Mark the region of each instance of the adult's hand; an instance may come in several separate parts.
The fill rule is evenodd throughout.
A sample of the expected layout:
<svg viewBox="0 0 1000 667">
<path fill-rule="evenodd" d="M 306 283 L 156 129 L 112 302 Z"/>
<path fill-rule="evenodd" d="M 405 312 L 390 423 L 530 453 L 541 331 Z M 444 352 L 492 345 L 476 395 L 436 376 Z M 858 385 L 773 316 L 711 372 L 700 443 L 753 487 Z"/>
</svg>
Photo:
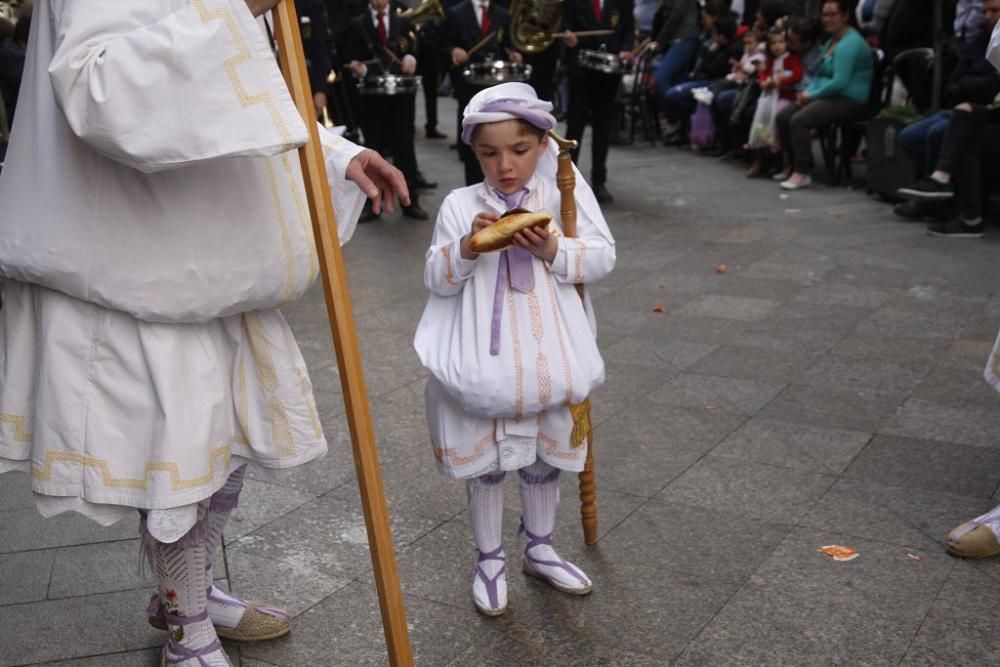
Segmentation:
<svg viewBox="0 0 1000 667">
<path fill-rule="evenodd" d="M 348 67 L 355 77 L 359 78 L 363 78 L 367 71 L 367 67 L 363 64 L 357 60 L 353 60 L 348 63 Z"/>
<path fill-rule="evenodd" d="M 271 10 L 280 3 L 281 0 L 245 0 L 248 7 L 254 16 L 257 17 Z"/>
<path fill-rule="evenodd" d="M 811 100 L 810 96 L 807 92 L 803 91 L 804 92 L 799 92 L 796 96 L 796 102 L 801 106 L 808 104 Z"/>
<path fill-rule="evenodd" d="M 513 50 L 508 50 L 508 56 L 511 62 L 515 64 L 523 64 L 523 56 L 520 52 Z"/>
<path fill-rule="evenodd" d="M 564 37 L 562 38 L 563 42 L 567 48 L 575 48 L 579 41 L 578 37 L 572 31 L 567 31 Z"/>
<path fill-rule="evenodd" d="M 631 60 L 632 56 L 631 51 L 623 50 L 618 53 L 618 58 L 624 62 L 627 62 Z"/>
<path fill-rule="evenodd" d="M 417 61 L 415 57 L 408 54 L 401 59 L 401 70 L 403 74 L 410 75 L 416 71 Z"/>
<path fill-rule="evenodd" d="M 372 211 L 378 215 L 383 209 L 390 214 L 394 212 L 394 200 L 397 195 L 404 206 L 410 206 L 410 195 L 402 172 L 387 162 L 376 152 L 370 149 L 365 149 L 351 160 L 346 170 L 346 178 L 358 185 L 368 198 L 372 200 Z"/>
<path fill-rule="evenodd" d="M 453 66 L 459 66 L 463 64 L 468 61 L 468 56 L 467 51 L 461 48 L 457 47 L 452 49 L 451 56 L 452 54 L 452 62 Z"/>
</svg>

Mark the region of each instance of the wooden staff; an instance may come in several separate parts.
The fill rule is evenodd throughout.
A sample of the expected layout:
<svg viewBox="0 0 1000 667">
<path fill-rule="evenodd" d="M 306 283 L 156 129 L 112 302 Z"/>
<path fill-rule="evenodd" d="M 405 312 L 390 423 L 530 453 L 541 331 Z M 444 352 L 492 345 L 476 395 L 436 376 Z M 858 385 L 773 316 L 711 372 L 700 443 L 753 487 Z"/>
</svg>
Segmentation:
<svg viewBox="0 0 1000 667">
<path fill-rule="evenodd" d="M 299 152 L 304 181 L 322 275 L 323 285 L 346 407 L 358 480 L 390 664 L 394 666 L 410 667 L 413 661 L 379 463 L 350 298 L 315 115 L 295 8 L 292 0 L 285 0 L 276 6 L 274 13 L 283 74 L 298 108 L 310 132 L 310 140 Z"/>
<path fill-rule="evenodd" d="M 586 438 L 588 449 L 584 469 L 579 475 L 579 484 L 581 504 L 581 519 L 586 544 L 591 545 L 597 543 L 597 499 L 595 477 L 593 432 L 590 414 L 590 398 L 570 407 L 574 423 L 571 439 L 573 445 L 581 444 Z M 564 237 L 575 238 L 577 234 L 576 224 L 577 212 L 575 193 L 576 182 L 571 153 L 578 145 L 578 141 L 564 139 L 551 129 L 549 135 L 559 148 L 557 176 L 557 185 L 561 195 L 560 210 Z M 577 283 L 576 288 L 582 301 L 584 298 L 584 286 Z"/>
</svg>

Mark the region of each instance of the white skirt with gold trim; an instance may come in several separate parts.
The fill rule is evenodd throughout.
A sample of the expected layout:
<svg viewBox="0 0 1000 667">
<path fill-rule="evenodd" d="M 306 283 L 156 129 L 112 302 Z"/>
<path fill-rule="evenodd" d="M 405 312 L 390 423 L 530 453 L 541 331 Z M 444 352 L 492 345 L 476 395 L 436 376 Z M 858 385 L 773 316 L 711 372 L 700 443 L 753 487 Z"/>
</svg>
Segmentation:
<svg viewBox="0 0 1000 667">
<path fill-rule="evenodd" d="M 197 324 L 153 324 L 30 284 L 0 282 L 4 302 L 0 314 L 0 473 L 15 470 L 30 473 L 39 511 L 46 517 L 72 509 L 107 525 L 142 509 L 149 510 L 149 526 L 156 538 L 170 542 L 184 534 L 196 520 L 198 503 L 219 489 L 232 471 L 249 461 L 270 469 L 291 468 L 325 454 L 326 445 L 304 361 L 282 314 L 276 310 L 251 312 Z"/>
</svg>

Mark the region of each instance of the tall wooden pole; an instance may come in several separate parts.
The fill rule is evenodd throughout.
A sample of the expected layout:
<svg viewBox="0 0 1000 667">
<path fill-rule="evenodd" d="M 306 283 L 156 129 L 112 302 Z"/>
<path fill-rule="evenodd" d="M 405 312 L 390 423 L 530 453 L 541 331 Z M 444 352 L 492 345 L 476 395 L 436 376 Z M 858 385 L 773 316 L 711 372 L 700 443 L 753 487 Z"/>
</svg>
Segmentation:
<svg viewBox="0 0 1000 667">
<path fill-rule="evenodd" d="M 574 422 L 574 442 L 577 437 L 586 438 L 588 447 L 584 470 L 579 473 L 579 484 L 581 504 L 581 519 L 586 544 L 591 545 L 597 543 L 598 535 L 597 502 L 593 435 L 590 416 L 590 402 L 588 398 L 584 402 L 571 406 Z M 577 236 L 576 222 L 577 208 L 575 197 L 576 180 L 572 162 L 571 151 L 577 147 L 577 141 L 565 139 L 550 129 L 549 136 L 556 144 L 559 150 L 557 165 L 557 186 L 560 192 L 560 210 L 563 232 L 567 238 L 573 238 Z M 584 298 L 584 286 L 578 283 L 576 287 L 581 300 Z"/>
<path fill-rule="evenodd" d="M 394 666 L 409 667 L 413 661 L 378 456 L 351 303 L 332 204 L 295 8 L 293 0 L 284 0 L 275 7 L 275 32 L 281 54 L 281 67 L 292 96 L 310 131 L 310 140 L 299 153 L 316 243 L 326 301 L 346 407 L 356 469 L 390 664 Z"/>
</svg>

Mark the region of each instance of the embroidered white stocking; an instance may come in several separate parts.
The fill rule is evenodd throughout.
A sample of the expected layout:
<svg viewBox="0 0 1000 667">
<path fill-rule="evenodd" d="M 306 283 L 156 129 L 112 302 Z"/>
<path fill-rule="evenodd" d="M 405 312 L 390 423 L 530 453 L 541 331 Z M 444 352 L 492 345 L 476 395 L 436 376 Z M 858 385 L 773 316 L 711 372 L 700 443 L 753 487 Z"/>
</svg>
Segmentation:
<svg viewBox="0 0 1000 667">
<path fill-rule="evenodd" d="M 507 603 L 507 586 L 504 574 L 506 566 L 502 543 L 503 503 L 505 472 L 498 472 L 467 480 L 466 485 L 470 519 L 479 557 L 473 581 L 473 597 L 477 607 L 485 613 L 492 615 L 502 613 Z"/>
</svg>

